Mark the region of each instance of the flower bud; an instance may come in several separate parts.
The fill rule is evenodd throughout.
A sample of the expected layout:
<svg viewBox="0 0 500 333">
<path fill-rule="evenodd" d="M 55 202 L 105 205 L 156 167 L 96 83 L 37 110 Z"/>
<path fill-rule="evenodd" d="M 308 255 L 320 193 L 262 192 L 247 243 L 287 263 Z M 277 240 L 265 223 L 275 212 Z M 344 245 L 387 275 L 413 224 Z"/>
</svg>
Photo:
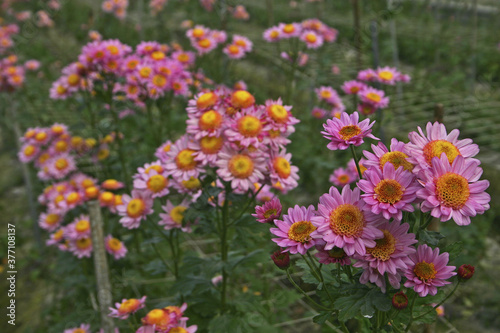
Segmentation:
<svg viewBox="0 0 500 333">
<path fill-rule="evenodd" d="M 271 259 L 273 260 L 277 267 L 283 270 L 285 270 L 290 267 L 290 262 L 289 253 L 287 252 L 276 251 L 271 255 Z"/>
<path fill-rule="evenodd" d="M 470 265 L 464 265 L 466 264 L 462 265 L 458 268 L 458 276 L 460 280 L 464 281 L 468 280 L 474 275 L 475 267 Z"/>
<path fill-rule="evenodd" d="M 400 291 L 393 296 L 392 300 L 392 304 L 396 309 L 400 310 L 405 309 L 408 305 L 408 298 L 404 292 Z"/>
</svg>

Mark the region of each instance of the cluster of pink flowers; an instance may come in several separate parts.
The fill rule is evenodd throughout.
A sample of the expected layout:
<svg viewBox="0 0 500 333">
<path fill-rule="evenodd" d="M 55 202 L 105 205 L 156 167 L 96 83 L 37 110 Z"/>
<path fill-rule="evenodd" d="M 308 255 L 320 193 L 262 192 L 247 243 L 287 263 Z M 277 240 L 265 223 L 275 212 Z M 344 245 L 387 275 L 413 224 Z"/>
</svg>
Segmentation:
<svg viewBox="0 0 500 333">
<path fill-rule="evenodd" d="M 3 53 L 14 45 L 14 41 L 12 40 L 12 36 L 19 33 L 19 26 L 15 24 L 10 24 L 8 25 L 4 25 L 0 26 L 0 54 L 4 54 Z"/>
<path fill-rule="evenodd" d="M 201 195 L 201 181 L 211 168 L 220 179 L 211 185 L 225 190 L 224 182 L 228 182 L 234 192 L 240 194 L 259 191 L 258 199 L 268 200 L 273 197 L 270 188 L 285 192 L 297 187 L 298 167 L 291 165 L 291 154 L 286 152 L 286 145 L 290 142 L 287 137 L 295 131 L 294 127 L 299 121 L 292 115 L 290 106 L 283 105 L 281 100 L 267 100 L 264 105 L 256 105 L 255 98 L 249 92 L 242 90 L 232 90 L 222 86 L 215 90 L 202 92 L 189 101 L 187 109 L 188 116 L 186 134 L 174 142 L 167 141 L 159 147 L 156 153 L 157 160 L 138 169 L 138 173 L 134 177 L 134 189 L 131 196 L 123 196 L 123 206 L 118 208 L 119 214 L 123 216 L 120 221 L 126 228 L 137 228 L 142 220 L 152 213 L 153 199 L 167 196 L 172 190 L 188 196 L 177 206 L 168 201 L 162 208 L 164 213 L 160 215 L 160 224 L 166 229 L 179 228 L 187 232 L 191 230 L 188 221 L 183 222 L 185 209 Z M 218 198 L 213 198 L 212 204 L 222 203 L 226 194 L 222 190 Z"/>
<path fill-rule="evenodd" d="M 40 67 L 40 63 L 35 60 L 31 60 L 27 61 L 24 65 L 17 65 L 18 58 L 14 55 L 11 55 L 5 58 L 0 59 L 0 91 L 12 92 L 22 87 L 25 81 L 26 70 L 31 71 L 35 71 Z"/>
<path fill-rule="evenodd" d="M 277 42 L 284 39 L 294 38 L 298 38 L 303 42 L 304 42 L 307 48 L 315 49 L 320 47 L 325 43 L 332 43 L 337 39 L 338 31 L 317 19 L 309 19 L 301 22 L 287 23 L 289 24 L 281 23 L 266 30 L 263 35 L 264 39 L 269 42 Z"/>
<path fill-rule="evenodd" d="M 347 184 L 340 191 L 334 187 L 320 197 L 317 209 L 313 206 L 289 208 L 287 215 L 280 219 L 281 205 L 277 199 L 257 207 L 255 216 L 259 222 L 274 222 L 277 228 L 271 228 L 271 233 L 278 237 L 272 240 L 286 252 L 304 254 L 314 246 L 317 250 L 316 257 L 324 264 L 335 262 L 345 265 L 355 260 L 353 266 L 363 269 L 360 282 L 364 284 L 372 282 L 386 292 L 386 280 L 393 288 L 400 289 L 401 279 L 406 278 L 405 286 L 414 289 L 421 297 L 437 294 L 437 288 L 450 283 L 448 279 L 456 274 L 454 266 L 448 266 L 448 254 L 424 245 L 416 246 L 417 241 L 414 234 L 409 232 L 409 224 L 402 222 L 403 212 L 414 212 L 416 207 L 421 210 L 420 214 L 427 213 L 444 221 L 452 219 L 459 225 L 470 224 L 470 217 L 484 213 L 489 207 L 490 197 L 485 191 L 489 185 L 488 180 L 478 180 L 482 173 L 478 160 L 473 158 L 480 150 L 470 139 L 458 140 L 459 131 L 455 129 L 448 134 L 444 125 L 436 122 L 427 124 L 426 133 L 421 129 L 409 134 L 410 143 L 404 143 L 392 138 L 389 150 L 384 144 L 372 145 L 372 152 L 364 151 L 362 177 L 352 191 Z M 344 113 L 338 118 L 327 121 L 323 134 L 331 141 L 327 147 L 332 150 L 346 149 L 350 146 L 360 146 L 367 137 L 376 139 L 371 133 L 372 124 L 366 119 L 361 123 L 356 112 L 350 116 Z M 350 166 L 354 178 L 354 167 Z"/>
<path fill-rule="evenodd" d="M 329 86 L 322 86 L 314 90 L 320 103 L 327 105 L 330 110 L 329 112 L 325 107 L 321 107 L 315 106 L 311 112 L 312 116 L 319 119 L 324 118 L 328 116 L 340 118 L 340 114 L 345 111 L 345 106 L 341 98 L 338 94 L 336 90 Z"/>
<path fill-rule="evenodd" d="M 127 13 L 127 9 L 129 4 L 128 0 L 105 0 L 102 4 L 102 9 L 104 12 L 111 13 L 121 20 L 125 18 Z"/>
<path fill-rule="evenodd" d="M 188 327 L 186 322 L 190 319 L 184 316 L 184 313 L 187 308 L 187 304 L 185 302 L 181 307 L 170 305 L 163 308 L 156 308 L 148 312 L 141 320 L 141 326 L 136 331 L 136 333 L 152 333 L 156 332 L 167 333 L 177 333 L 181 332 L 190 333 L 195 333 L 197 330 L 197 326 L 193 325 Z M 139 299 L 124 299 L 119 303 L 115 303 L 115 308 L 109 308 L 111 312 L 110 312 L 109 316 L 123 320 L 125 320 L 131 315 L 146 307 L 146 296 Z"/>
<path fill-rule="evenodd" d="M 361 70 L 357 76 L 357 80 L 353 80 L 344 82 L 341 88 L 346 95 L 355 95 L 359 101 L 357 108 L 362 114 L 367 115 L 374 113 L 378 109 L 386 108 L 389 103 L 389 98 L 385 96 L 385 92 L 382 90 L 374 88 L 368 85 L 368 83 L 376 83 L 389 85 L 393 85 L 397 82 L 402 82 L 406 83 L 410 81 L 410 77 L 408 75 L 400 73 L 397 69 L 389 67 L 384 67 L 382 68 Z"/>
<path fill-rule="evenodd" d="M 196 49 L 199 55 L 203 55 L 212 51 L 222 44 L 226 43 L 228 38 L 225 31 L 210 29 L 201 25 L 197 25 L 190 29 L 186 33 L 186 35 L 190 40 L 192 47 Z M 234 35 L 232 38 L 232 42 L 224 46 L 223 51 L 227 56 L 233 59 L 239 59 L 243 57 L 252 50 L 253 44 L 248 38 L 240 35 Z"/>
<path fill-rule="evenodd" d="M 98 85 L 103 85 L 105 89 L 111 90 L 116 100 L 129 100 L 139 107 L 144 107 L 145 98 L 157 99 L 163 96 L 168 92 L 173 92 L 173 94 L 186 96 L 190 94 L 189 86 L 199 87 L 199 81 L 205 79 L 203 75 L 197 73 L 193 75 L 189 70 L 195 59 L 195 53 L 155 42 L 141 42 L 134 50 L 129 46 L 122 43 L 117 40 L 96 40 L 84 46 L 78 60 L 63 69 L 63 76 L 53 83 L 50 93 L 51 98 L 58 99 L 65 99 L 80 91 L 91 91 Z"/>
</svg>

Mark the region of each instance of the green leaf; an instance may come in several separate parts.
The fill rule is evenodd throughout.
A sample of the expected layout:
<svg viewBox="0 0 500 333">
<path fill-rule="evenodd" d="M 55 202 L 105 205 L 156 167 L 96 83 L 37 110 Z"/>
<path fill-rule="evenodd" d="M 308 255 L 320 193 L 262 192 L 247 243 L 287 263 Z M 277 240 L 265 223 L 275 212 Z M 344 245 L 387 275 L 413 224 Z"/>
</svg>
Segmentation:
<svg viewBox="0 0 500 333">
<path fill-rule="evenodd" d="M 432 246 L 437 246 L 440 240 L 446 236 L 441 235 L 440 233 L 435 231 L 421 230 L 418 235 L 418 238 L 420 242 L 425 243 Z"/>
<path fill-rule="evenodd" d="M 449 260 L 450 262 L 456 259 L 462 253 L 464 246 L 462 241 L 458 241 L 450 244 L 441 249 L 440 253 L 448 252 L 449 254 Z"/>
<path fill-rule="evenodd" d="M 314 317 L 313 318 L 313 322 L 318 324 L 322 325 L 328 320 L 333 317 L 332 312 L 330 311 L 323 311 Z"/>
<path fill-rule="evenodd" d="M 228 314 L 226 314 L 213 318 L 210 322 L 208 326 L 208 332 L 211 333 L 232 332 L 237 333 L 250 332 L 250 328 L 243 318 Z"/>
<path fill-rule="evenodd" d="M 366 316 L 373 316 L 376 309 L 384 312 L 390 310 L 391 306 L 391 302 L 387 295 L 383 294 L 378 288 L 371 289 L 365 286 L 361 287 L 355 286 L 357 287 L 347 287 L 348 295 L 339 297 L 335 300 L 334 305 L 339 311 L 339 320 L 344 321 L 359 315 Z"/>
</svg>

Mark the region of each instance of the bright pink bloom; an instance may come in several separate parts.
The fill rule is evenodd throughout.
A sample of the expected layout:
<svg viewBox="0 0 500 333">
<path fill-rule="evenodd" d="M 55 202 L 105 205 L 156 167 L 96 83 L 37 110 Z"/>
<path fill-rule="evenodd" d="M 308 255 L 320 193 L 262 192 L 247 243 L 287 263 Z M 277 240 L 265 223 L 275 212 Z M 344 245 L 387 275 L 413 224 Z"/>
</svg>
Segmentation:
<svg viewBox="0 0 500 333">
<path fill-rule="evenodd" d="M 117 318 L 124 320 L 128 318 L 130 314 L 132 314 L 141 309 L 145 307 L 146 296 L 141 297 L 143 298 L 137 299 L 122 299 L 122 303 L 115 303 L 115 308 L 108 308 L 112 312 L 107 316 Z"/>
<path fill-rule="evenodd" d="M 91 236 L 91 229 L 90 220 L 88 215 L 83 215 L 83 214 L 78 217 L 74 219 L 72 223 L 68 224 L 65 228 L 64 234 L 66 239 L 76 240 L 79 239 L 87 238 Z"/>
<path fill-rule="evenodd" d="M 366 150 L 362 152 L 367 159 L 364 165 L 367 168 L 374 167 L 383 170 L 384 165 L 388 162 L 393 164 L 396 169 L 401 166 L 408 171 L 413 171 L 414 165 L 408 161 L 408 156 L 405 152 L 406 148 L 406 144 L 392 137 L 391 141 L 390 150 L 381 142 L 376 145 L 371 145 L 373 153 Z"/>
<path fill-rule="evenodd" d="M 358 179 L 357 172 L 356 170 L 356 173 L 351 173 L 353 172 L 349 169 L 345 169 L 341 167 L 336 169 L 335 169 L 331 175 L 330 174 L 329 181 L 332 183 L 336 186 L 343 188 L 346 185 L 350 184 L 354 182 Z"/>
<path fill-rule="evenodd" d="M 128 251 L 124 244 L 119 240 L 117 238 L 113 238 L 112 235 L 108 235 L 105 239 L 105 246 L 108 253 L 112 255 L 117 260 L 121 258 L 125 257 Z"/>
<path fill-rule="evenodd" d="M 344 92 L 344 93 L 349 95 L 356 94 L 367 87 L 365 83 L 354 80 L 350 80 L 352 81 L 348 81 L 344 82 L 341 88 Z"/>
<path fill-rule="evenodd" d="M 282 190 L 287 191 L 293 189 L 298 186 L 297 182 L 299 178 L 298 171 L 298 167 L 291 165 L 290 161 L 292 156 L 292 153 L 286 153 L 286 150 L 281 150 L 279 153 L 272 151 L 269 156 L 268 165 L 268 169 L 270 173 L 271 184 L 274 185 L 279 183 Z"/>
<path fill-rule="evenodd" d="M 282 37 L 281 31 L 280 31 L 279 27 L 272 27 L 264 31 L 263 36 L 264 39 L 268 42 L 274 42 L 279 41 Z"/>
<path fill-rule="evenodd" d="M 161 213 L 159 215 L 161 219 L 158 224 L 164 227 L 165 230 L 170 230 L 176 228 L 178 228 L 187 233 L 191 232 L 191 228 L 188 222 L 183 227 L 184 213 L 188 208 L 190 204 L 188 200 L 184 199 L 179 205 L 175 206 L 168 199 L 165 206 L 161 206 L 165 214 Z"/>
<path fill-rule="evenodd" d="M 90 326 L 90 324 L 82 324 L 78 327 L 66 329 L 65 328 L 64 333 L 91 333 Z"/>
<path fill-rule="evenodd" d="M 336 246 L 343 249 L 347 255 L 351 256 L 355 253 L 362 255 L 366 255 L 366 247 L 374 247 L 376 244 L 375 239 L 383 237 L 383 233 L 377 229 L 381 217 L 365 210 L 365 204 L 360 198 L 360 192 L 359 188 L 351 190 L 347 184 L 343 189 L 341 194 L 336 188 L 332 186 L 329 192 L 320 197 L 320 202 L 318 206 L 317 216 L 313 217 L 311 221 L 317 229 L 312 235 L 313 238 L 318 238 L 322 239 L 327 243 L 324 250 L 329 250 Z"/>
<path fill-rule="evenodd" d="M 89 257 L 90 259 L 93 248 L 92 243 L 92 242 L 89 236 L 85 238 L 78 239 L 69 241 L 69 251 L 79 258 L 80 259 L 84 257 Z"/>
<path fill-rule="evenodd" d="M 266 133 L 264 126 L 264 115 L 262 109 L 247 108 L 239 112 L 232 118 L 229 121 L 229 128 L 224 131 L 224 133 L 228 140 L 232 142 L 237 142 L 239 146 L 246 148 L 252 146 L 259 149 L 259 145 L 262 143 L 262 139 Z"/>
<path fill-rule="evenodd" d="M 269 201 L 265 202 L 262 206 L 256 206 L 255 209 L 256 213 L 251 215 L 257 219 L 257 222 L 264 223 L 271 223 L 276 219 L 280 218 L 282 210 L 282 206 L 280 201 L 278 197 L 275 197 Z"/>
<path fill-rule="evenodd" d="M 189 148 L 189 138 L 185 135 L 180 138 L 171 146 L 171 150 L 167 154 L 169 159 L 165 166 L 168 175 L 177 180 L 189 180 L 191 177 L 198 178 L 200 174 L 206 172 L 202 167 L 201 162 L 195 161 L 196 151 Z"/>
<path fill-rule="evenodd" d="M 361 101 L 364 103 L 368 104 L 373 105 L 374 108 L 384 108 L 388 106 L 389 102 L 389 98 L 385 96 L 385 92 L 381 90 L 378 90 L 374 88 L 370 87 L 367 86 L 367 87 L 359 91 L 358 95 Z"/>
<path fill-rule="evenodd" d="M 342 248 L 334 247 L 329 250 L 325 250 L 326 242 L 317 238 L 315 246 L 318 252 L 315 255 L 316 258 L 318 258 L 318 262 L 325 265 L 334 263 L 338 263 L 343 266 L 351 264 L 351 260 Z"/>
<path fill-rule="evenodd" d="M 428 295 L 437 295 L 437 288 L 452 283 L 446 280 L 455 275 L 455 266 L 446 266 L 449 260 L 449 253 L 444 253 L 440 254 L 439 248 L 432 249 L 426 244 L 424 244 L 419 246 L 416 253 L 410 255 L 409 258 L 411 260 L 405 273 L 407 280 L 404 285 L 405 287 L 414 289 L 418 293 L 420 297 L 424 297 Z"/>
<path fill-rule="evenodd" d="M 118 214 L 122 217 L 119 222 L 125 227 L 129 229 L 133 229 L 139 227 L 142 220 L 146 218 L 146 216 L 153 213 L 153 200 L 150 194 L 144 191 L 132 190 L 131 196 L 125 193 L 122 197 L 122 204 L 116 207 Z"/>
<path fill-rule="evenodd" d="M 318 107 L 314 107 L 311 112 L 311 114 L 314 118 L 321 119 L 325 118 L 327 115 L 328 111 L 324 109 Z"/>
<path fill-rule="evenodd" d="M 325 131 L 322 131 L 323 136 L 332 141 L 326 146 L 331 150 L 344 150 L 349 148 L 349 145 L 359 146 L 364 143 L 364 138 L 366 137 L 377 140 L 380 140 L 371 134 L 373 122 L 371 124 L 369 118 L 359 122 L 359 116 L 357 111 L 350 115 L 344 112 L 338 120 L 338 118 L 328 119 L 324 125 L 323 124 Z"/>
<path fill-rule="evenodd" d="M 446 221 L 452 218 L 457 224 L 462 226 L 470 224 L 470 218 L 478 214 L 482 214 L 490 208 L 489 203 L 492 197 L 484 191 L 490 186 L 487 180 L 479 180 L 483 170 L 479 166 L 479 161 L 474 159 L 466 159 L 459 154 L 455 159 L 451 165 L 445 153 L 442 153 L 441 158 L 433 157 L 431 170 L 421 173 L 423 182 L 425 187 L 417 192 L 418 197 L 424 200 L 421 206 L 423 212 L 431 212 L 431 215 L 438 218 L 442 221 Z"/>
<path fill-rule="evenodd" d="M 306 43 L 307 48 L 314 49 L 318 48 L 322 46 L 324 41 L 323 36 L 311 30 L 306 30 L 301 34 L 300 39 L 302 41 Z"/>
<path fill-rule="evenodd" d="M 382 68 L 377 68 L 376 73 L 377 75 L 376 80 L 381 83 L 390 85 L 394 85 L 399 79 L 401 75 L 401 74 L 396 68 L 390 67 L 384 67 Z"/>
<path fill-rule="evenodd" d="M 288 215 L 283 215 L 283 221 L 279 220 L 275 220 L 275 223 L 278 228 L 271 228 L 270 232 L 280 238 L 274 238 L 271 240 L 281 247 L 286 248 L 283 252 L 289 251 L 292 254 L 300 253 L 302 255 L 306 253 L 308 249 L 315 245 L 315 240 L 311 237 L 311 233 L 315 231 L 316 228 L 311 221 L 314 215 L 314 206 L 310 205 L 308 208 L 296 205 L 295 207 L 288 209 Z"/>
<path fill-rule="evenodd" d="M 377 78 L 377 73 L 372 69 L 365 69 L 367 70 L 363 70 L 358 73 L 357 80 L 371 82 L 376 80 Z"/>
</svg>

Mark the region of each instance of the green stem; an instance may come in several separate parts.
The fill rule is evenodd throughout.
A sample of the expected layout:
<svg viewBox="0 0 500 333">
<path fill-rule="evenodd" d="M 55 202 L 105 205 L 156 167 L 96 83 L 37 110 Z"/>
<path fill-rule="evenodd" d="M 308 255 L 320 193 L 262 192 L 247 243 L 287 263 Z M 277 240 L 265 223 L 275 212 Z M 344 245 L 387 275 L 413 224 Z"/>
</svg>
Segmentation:
<svg viewBox="0 0 500 333">
<path fill-rule="evenodd" d="M 349 333 L 349 331 L 344 322 L 340 321 L 339 322 L 341 326 L 342 331 L 346 333 Z"/>
<path fill-rule="evenodd" d="M 412 297 L 410 308 L 410 320 L 406 328 L 405 333 L 409 332 L 409 330 L 412 324 L 414 319 L 413 316 L 413 310 L 417 293 L 415 292 Z"/>
<path fill-rule="evenodd" d="M 227 285 L 228 273 L 226 270 L 226 265 L 228 254 L 227 236 L 227 232 L 229 216 L 229 209 L 227 195 L 228 197 L 228 187 L 226 187 L 226 197 L 223 204 L 222 213 L 221 238 L 221 258 L 223 266 L 222 272 L 223 280 L 222 278 L 221 297 L 221 311 L 223 314 L 226 310 L 226 303 Z"/>
<path fill-rule="evenodd" d="M 230 226 L 240 219 L 254 201 L 259 192 L 262 190 L 264 186 L 261 186 L 252 196 L 250 200 L 247 201 L 247 203 L 240 213 L 234 220 L 233 222 L 228 224 L 228 226 Z"/>
<path fill-rule="evenodd" d="M 310 298 L 304 290 L 298 286 L 292 278 L 288 269 L 287 268 L 286 273 L 288 278 L 291 284 L 306 297 L 309 301 L 322 310 L 330 311 L 332 310 L 328 308 L 320 304 L 319 304 Z"/>
<path fill-rule="evenodd" d="M 173 271 L 172 269 L 165 258 L 164 258 L 156 245 L 156 244 L 153 243 L 151 244 L 156 253 L 163 263 L 167 269 L 171 272 Z"/>
<path fill-rule="evenodd" d="M 312 264 L 317 271 L 319 275 L 320 279 L 323 284 L 323 288 L 327 294 L 327 295 L 332 303 L 333 305 L 334 300 L 329 291 L 326 285 L 325 285 L 323 276 L 321 271 L 322 265 L 321 263 L 319 267 L 316 266 L 316 263 L 314 259 L 311 255 L 309 251 L 308 250 L 307 254 Z"/>
<path fill-rule="evenodd" d="M 451 293 L 448 296 L 435 306 L 434 306 L 432 310 L 430 310 L 423 314 L 414 318 L 415 320 L 419 319 L 423 317 L 429 313 L 436 310 L 437 308 L 443 304 L 454 294 L 458 287 L 461 282 L 459 279 L 458 281 Z"/>
<path fill-rule="evenodd" d="M 359 178 L 362 179 L 362 173 L 359 164 L 357 156 L 353 145 L 351 144 L 350 143 L 350 147 L 353 158 L 355 162 L 356 168 L 358 172 Z"/>
<path fill-rule="evenodd" d="M 179 249 L 174 245 L 177 243 L 174 239 L 174 236 L 179 236 L 174 234 L 175 230 L 171 229 L 169 235 L 169 245 L 172 253 L 174 265 L 174 275 L 177 281 L 179 277 Z"/>
</svg>

